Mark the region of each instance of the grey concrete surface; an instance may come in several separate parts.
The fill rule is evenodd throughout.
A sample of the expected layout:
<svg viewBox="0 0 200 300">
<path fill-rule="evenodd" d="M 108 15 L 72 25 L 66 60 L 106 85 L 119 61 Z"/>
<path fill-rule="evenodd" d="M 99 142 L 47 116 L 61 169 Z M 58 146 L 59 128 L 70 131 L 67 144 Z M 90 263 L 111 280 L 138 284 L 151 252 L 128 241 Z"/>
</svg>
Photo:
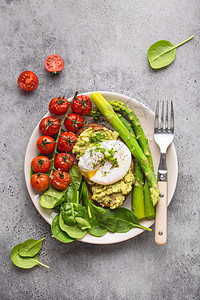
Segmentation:
<svg viewBox="0 0 200 300">
<path fill-rule="evenodd" d="M 80 1 L 48 0 L 39 1 L 21 0 L 0 0 L 0 64 L 1 138 L 0 142 L 1 152 L 1 181 L 0 254 L 1 258 L 0 269 L 0 300 L 14 299 L 75 299 L 106 299 L 155 300 L 199 299 L 199 175 L 200 166 L 199 147 L 199 121 L 200 45 L 199 41 L 200 29 L 200 2 L 196 0 L 151 0 L 137 0 L 101 1 L 84 0 Z M 34 208 L 25 186 L 23 166 L 26 147 L 31 134 L 37 123 L 47 111 L 49 100 L 55 96 L 72 96 L 76 88 L 81 92 L 96 90 L 114 91 L 135 98 L 154 110 L 156 101 L 161 99 L 174 101 L 176 114 L 176 131 L 175 142 L 179 163 L 179 176 L 176 190 L 168 211 L 168 243 L 160 248 L 154 242 L 154 232 L 145 232 L 137 237 L 122 243 L 111 245 L 93 245 L 76 242 L 66 245 L 52 239 L 50 227 Z M 30 270 L 21 270 L 14 266 L 10 259 L 10 251 L 14 245 L 29 238 L 40 238 L 46 236 L 40 255 L 40 260 L 51 266 L 49 270 L 41 267 L 36 267 Z M 169 40 L 173 43 L 181 42 L 193 34 L 195 38 L 177 50 L 176 59 L 169 67 L 159 71 L 153 71 L 148 65 L 146 53 L 149 46 L 159 39 Z M 40 84 L 33 93 L 25 93 L 17 87 L 17 78 L 23 70 L 32 70 L 38 75 Z M 52 77 L 43 68 L 45 56 L 56 52 L 65 59 L 65 68 L 60 76 Z"/>
</svg>

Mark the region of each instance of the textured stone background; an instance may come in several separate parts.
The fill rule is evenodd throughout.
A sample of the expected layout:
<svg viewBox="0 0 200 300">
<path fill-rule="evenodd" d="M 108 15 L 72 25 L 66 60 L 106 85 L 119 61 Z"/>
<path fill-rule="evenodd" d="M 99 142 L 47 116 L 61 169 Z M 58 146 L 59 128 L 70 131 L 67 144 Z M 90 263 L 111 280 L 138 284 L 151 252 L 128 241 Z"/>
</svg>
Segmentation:
<svg viewBox="0 0 200 300">
<path fill-rule="evenodd" d="M 26 0 L 0 0 L 0 33 L 1 128 L 1 186 L 0 251 L 1 261 L 0 283 L 0 299 L 82 299 L 142 299 L 170 299 L 199 299 L 199 202 L 199 117 L 200 47 L 199 39 L 200 29 L 200 1 L 196 0 L 141 0 L 98 1 L 86 0 L 79 1 L 53 0 L 34 1 Z M 143 234 L 133 239 L 119 244 L 99 246 L 76 242 L 66 245 L 52 239 L 49 225 L 40 216 L 34 207 L 26 189 L 23 172 L 23 164 L 26 147 L 31 134 L 41 117 L 46 113 L 49 100 L 55 96 L 61 95 L 72 96 L 77 88 L 82 92 L 97 90 L 113 91 L 133 97 L 153 109 L 158 99 L 174 99 L 176 114 L 176 132 L 175 141 L 179 162 L 179 176 L 176 191 L 168 211 L 168 243 L 160 248 L 154 242 L 154 232 Z M 40 256 L 42 262 L 50 265 L 50 270 L 40 267 L 29 270 L 22 270 L 15 267 L 10 260 L 10 251 L 14 245 L 30 237 L 39 238 L 46 236 Z M 176 61 L 168 68 L 154 72 L 148 65 L 146 54 L 148 47 L 154 42 L 160 39 L 166 39 L 174 43 L 179 43 L 193 34 L 195 38 L 177 50 Z M 26 69 L 34 71 L 38 75 L 40 83 L 37 89 L 31 93 L 26 93 L 19 89 L 16 82 L 19 74 Z M 45 57 L 53 53 L 59 53 L 65 60 L 65 67 L 61 75 L 54 78 L 47 73 L 43 66 Z"/>
</svg>

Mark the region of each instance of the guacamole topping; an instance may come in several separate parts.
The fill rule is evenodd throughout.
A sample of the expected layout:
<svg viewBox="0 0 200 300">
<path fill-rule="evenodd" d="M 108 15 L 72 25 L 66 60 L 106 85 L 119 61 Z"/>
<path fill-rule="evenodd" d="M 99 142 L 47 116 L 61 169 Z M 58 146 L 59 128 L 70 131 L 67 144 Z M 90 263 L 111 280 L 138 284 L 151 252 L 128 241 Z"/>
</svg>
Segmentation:
<svg viewBox="0 0 200 300">
<path fill-rule="evenodd" d="M 116 208 L 123 204 L 126 195 L 132 190 L 132 186 L 134 182 L 134 176 L 130 168 L 125 176 L 120 180 L 112 184 L 108 185 L 104 185 L 98 184 L 93 182 L 87 178 L 84 178 L 90 186 L 92 193 L 92 199 L 97 202 L 103 206 L 108 206 L 112 209 Z M 115 131 L 110 130 L 104 127 L 97 131 L 90 127 L 81 133 L 77 140 L 77 141 L 72 151 L 76 155 L 77 159 L 84 155 L 87 149 L 94 147 L 98 147 L 99 143 L 109 140 L 117 140 L 119 134 Z"/>
</svg>

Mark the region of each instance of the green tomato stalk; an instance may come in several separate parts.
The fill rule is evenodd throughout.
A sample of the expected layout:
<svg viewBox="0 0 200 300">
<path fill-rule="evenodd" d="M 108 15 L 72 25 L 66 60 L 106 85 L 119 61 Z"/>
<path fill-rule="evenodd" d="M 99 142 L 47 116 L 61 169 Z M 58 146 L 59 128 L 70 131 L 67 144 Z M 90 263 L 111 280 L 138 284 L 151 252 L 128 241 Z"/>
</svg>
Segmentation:
<svg viewBox="0 0 200 300">
<path fill-rule="evenodd" d="M 62 121 L 61 121 L 59 130 L 57 136 L 55 143 L 55 148 L 52 155 L 52 159 L 51 159 L 52 161 L 50 169 L 50 173 L 49 178 L 51 179 L 52 174 L 54 170 L 54 160 L 57 153 L 57 148 L 58 142 L 64 122 L 67 117 L 69 113 L 69 111 L 73 103 L 77 96 L 78 92 L 77 90 L 73 98 L 70 103 L 67 111 Z M 51 180 L 49 181 L 51 182 Z M 49 184 L 51 185 L 51 183 Z"/>
<path fill-rule="evenodd" d="M 147 158 L 140 147 L 137 140 L 131 134 L 125 126 L 120 120 L 114 111 L 112 107 L 100 93 L 96 92 L 92 93 L 90 97 L 94 103 L 108 121 L 119 134 L 120 136 L 124 141 L 135 158 L 136 158 L 140 165 L 144 173 L 147 178 L 149 183 L 150 189 L 151 200 L 154 206 L 158 201 L 159 199 L 159 189 L 158 185 L 157 180 L 151 167 L 149 163 Z"/>
</svg>

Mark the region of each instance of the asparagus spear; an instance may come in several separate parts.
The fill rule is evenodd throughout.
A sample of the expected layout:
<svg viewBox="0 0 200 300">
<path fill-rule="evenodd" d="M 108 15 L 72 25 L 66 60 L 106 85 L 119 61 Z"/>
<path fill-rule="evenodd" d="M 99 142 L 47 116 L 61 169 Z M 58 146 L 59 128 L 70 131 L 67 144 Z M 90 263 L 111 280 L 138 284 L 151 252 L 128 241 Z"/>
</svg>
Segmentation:
<svg viewBox="0 0 200 300">
<path fill-rule="evenodd" d="M 159 189 L 158 185 L 157 180 L 150 166 L 147 158 L 140 147 L 137 141 L 131 134 L 128 130 L 120 120 L 114 111 L 112 107 L 100 93 L 96 92 L 92 93 L 90 97 L 99 110 L 118 133 L 130 150 L 133 155 L 138 161 L 144 173 L 148 180 L 150 188 L 150 192 L 151 200 L 154 206 L 158 201 L 159 199 Z"/>
<path fill-rule="evenodd" d="M 153 162 L 148 142 L 148 140 L 145 135 L 138 119 L 131 109 L 128 108 L 124 103 L 119 101 L 111 100 L 109 103 L 111 104 L 114 110 L 119 111 L 119 110 L 123 112 L 129 119 L 134 129 L 139 143 L 142 149 L 147 157 L 149 164 L 152 170 L 153 171 L 154 171 Z M 145 211 L 146 217 L 150 219 L 155 217 L 155 208 L 150 200 L 150 194 L 147 180 L 145 177 L 144 190 L 144 197 Z"/>
<path fill-rule="evenodd" d="M 134 137 L 136 138 L 135 134 L 130 123 L 119 113 L 116 113 L 118 117 L 125 126 Z"/>
<path fill-rule="evenodd" d="M 92 109 L 89 115 L 89 116 L 93 117 L 94 121 L 94 122 L 98 122 L 100 118 L 102 115 L 98 108 L 96 107 Z"/>
<path fill-rule="evenodd" d="M 145 185 L 144 182 L 144 178 L 142 170 L 140 166 L 136 160 L 134 160 L 134 166 L 135 184 L 133 188 L 132 197 L 132 203 L 133 211 L 139 219 L 145 218 L 146 217 L 147 219 L 155 217 L 155 208 L 152 203 L 150 197 L 150 193 L 148 183 L 146 177 L 145 180 Z M 130 123 L 120 114 L 116 113 L 119 118 L 133 136 L 135 137 L 135 134 Z"/>
<path fill-rule="evenodd" d="M 148 182 L 146 178 L 145 177 L 144 188 L 144 202 L 145 216 L 147 219 L 151 219 L 155 218 L 156 211 L 155 209 L 155 205 L 154 207 L 150 198 L 150 192 Z"/>
<path fill-rule="evenodd" d="M 132 200 L 132 205 L 134 214 L 138 217 L 139 220 L 145 218 L 144 196 L 144 188 L 143 190 L 144 184 L 144 176 L 141 168 L 137 160 L 135 158 L 134 163 L 134 168 L 135 184 L 133 189 Z"/>
<path fill-rule="evenodd" d="M 115 111 L 119 111 L 123 112 L 124 115 L 128 117 L 134 130 L 138 141 L 141 147 L 149 162 L 151 168 L 153 168 L 153 162 L 149 146 L 148 141 L 148 140 L 145 135 L 141 125 L 137 117 L 130 108 L 129 108 L 122 102 L 114 100 L 109 101 Z"/>
</svg>

